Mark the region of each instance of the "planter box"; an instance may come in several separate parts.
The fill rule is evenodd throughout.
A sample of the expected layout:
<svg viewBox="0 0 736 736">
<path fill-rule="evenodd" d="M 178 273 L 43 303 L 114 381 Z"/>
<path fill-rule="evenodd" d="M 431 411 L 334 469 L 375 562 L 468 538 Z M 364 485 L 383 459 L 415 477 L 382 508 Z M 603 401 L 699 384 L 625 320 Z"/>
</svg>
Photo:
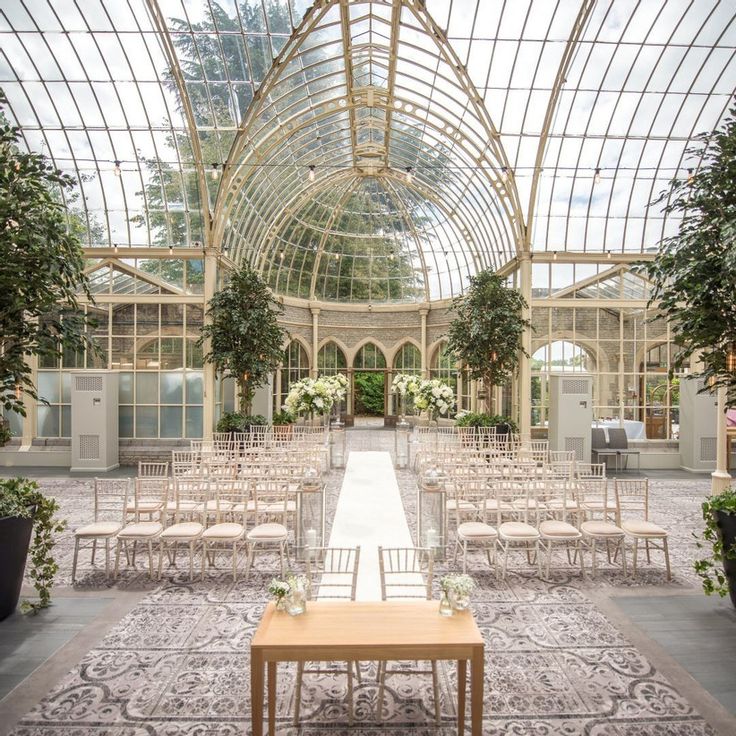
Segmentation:
<svg viewBox="0 0 736 736">
<path fill-rule="evenodd" d="M 3 563 L 0 567 L 0 620 L 7 618 L 16 608 L 20 594 L 33 524 L 33 520 L 13 517 L 0 518 L 0 559 Z"/>
</svg>

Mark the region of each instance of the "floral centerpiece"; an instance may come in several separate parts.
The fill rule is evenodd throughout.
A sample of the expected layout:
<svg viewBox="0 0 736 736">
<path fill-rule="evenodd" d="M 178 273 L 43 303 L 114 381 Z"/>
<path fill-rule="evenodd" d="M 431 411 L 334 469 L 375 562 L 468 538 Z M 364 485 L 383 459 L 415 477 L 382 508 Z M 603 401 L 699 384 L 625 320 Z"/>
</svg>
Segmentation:
<svg viewBox="0 0 736 736">
<path fill-rule="evenodd" d="M 442 595 L 440 606 L 441 613 L 443 610 L 443 605 L 450 608 L 451 611 L 460 610 L 466 610 L 470 602 L 470 596 L 476 585 L 472 577 L 466 574 L 449 574 L 442 577 L 439 582 Z"/>
<path fill-rule="evenodd" d="M 306 603 L 310 586 L 307 577 L 303 575 L 290 575 L 284 580 L 274 578 L 269 585 L 268 590 L 275 600 L 277 610 L 285 610 L 291 615 L 298 615 L 306 611 Z"/>
<path fill-rule="evenodd" d="M 335 393 L 332 384 L 322 379 L 305 378 L 291 384 L 284 404 L 283 409 L 293 415 L 316 415 L 321 416 L 329 413 L 335 400 Z"/>
<path fill-rule="evenodd" d="M 349 382 L 347 376 L 341 373 L 321 377 L 319 380 L 325 383 L 331 391 L 333 396 L 333 406 L 337 408 L 337 414 L 336 421 L 339 421 L 339 409 L 341 402 L 346 398 Z"/>
<path fill-rule="evenodd" d="M 438 379 L 421 381 L 415 400 L 415 406 L 422 411 L 426 410 L 431 420 L 441 415 L 448 415 L 455 405 L 455 397 L 453 389 Z"/>
<path fill-rule="evenodd" d="M 413 374 L 397 374 L 394 378 L 391 385 L 391 392 L 397 395 L 400 399 L 400 423 L 406 426 L 406 418 L 405 420 L 407 399 L 415 397 L 419 391 L 421 380 L 419 377 Z"/>
</svg>

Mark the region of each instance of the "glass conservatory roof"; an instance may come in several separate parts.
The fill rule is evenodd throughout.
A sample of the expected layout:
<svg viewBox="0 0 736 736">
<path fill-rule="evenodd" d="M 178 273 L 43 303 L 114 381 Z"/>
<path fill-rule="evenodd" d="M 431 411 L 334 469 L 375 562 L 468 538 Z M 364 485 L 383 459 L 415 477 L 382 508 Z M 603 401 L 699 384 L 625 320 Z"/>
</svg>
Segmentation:
<svg viewBox="0 0 736 736">
<path fill-rule="evenodd" d="M 633 254 L 650 250 L 678 225 L 650 203 L 673 176 L 697 175 L 698 162 L 686 153 L 696 134 L 718 126 L 730 104 L 736 80 L 736 10 L 732 0 L 581 0 L 577 2 L 456 0 L 322 0 L 311 5 L 299 0 L 6 0 L 0 7 L 0 83 L 7 98 L 6 114 L 20 126 L 25 146 L 48 154 L 58 167 L 74 174 L 79 185 L 66 204 L 92 247 L 217 247 L 232 261 L 254 263 L 279 293 L 318 300 L 407 302 L 453 297 L 481 267 L 500 268 L 522 251 Z"/>
</svg>

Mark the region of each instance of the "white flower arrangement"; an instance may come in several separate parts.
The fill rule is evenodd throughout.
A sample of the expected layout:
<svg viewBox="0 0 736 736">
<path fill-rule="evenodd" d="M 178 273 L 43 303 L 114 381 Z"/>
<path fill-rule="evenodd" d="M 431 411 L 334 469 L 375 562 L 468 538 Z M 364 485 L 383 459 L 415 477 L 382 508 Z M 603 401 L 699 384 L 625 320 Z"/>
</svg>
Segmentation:
<svg viewBox="0 0 736 736">
<path fill-rule="evenodd" d="M 290 385 L 289 391 L 282 409 L 293 415 L 311 414 L 322 415 L 329 413 L 336 398 L 336 391 L 333 382 L 328 382 L 324 379 L 305 378 Z"/>
<path fill-rule="evenodd" d="M 446 415 L 455 407 L 455 397 L 453 389 L 445 384 L 440 379 L 422 380 L 414 402 L 417 408 L 422 411 L 426 410 L 430 416 L 435 415 Z"/>
<path fill-rule="evenodd" d="M 402 397 L 411 396 L 416 396 L 419 390 L 421 383 L 421 379 L 417 376 L 413 374 L 397 374 L 394 378 L 391 385 L 391 392 L 397 394 Z"/>
<path fill-rule="evenodd" d="M 343 374 L 340 373 L 322 377 L 318 380 L 326 384 L 331 389 L 333 396 L 333 403 L 340 403 L 346 396 L 349 383 L 347 377 Z"/>
<path fill-rule="evenodd" d="M 439 582 L 440 588 L 444 593 L 453 593 L 459 596 L 469 596 L 475 588 L 476 584 L 473 578 L 466 574 L 449 574 L 442 577 Z"/>
</svg>

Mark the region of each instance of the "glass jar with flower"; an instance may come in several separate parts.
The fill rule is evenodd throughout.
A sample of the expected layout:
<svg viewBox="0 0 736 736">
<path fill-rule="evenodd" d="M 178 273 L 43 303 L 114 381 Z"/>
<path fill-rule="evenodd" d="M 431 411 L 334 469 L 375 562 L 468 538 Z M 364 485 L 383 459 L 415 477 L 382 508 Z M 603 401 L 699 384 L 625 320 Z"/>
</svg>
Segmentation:
<svg viewBox="0 0 736 736">
<path fill-rule="evenodd" d="M 469 607 L 471 594 L 476 586 L 473 578 L 466 574 L 449 574 L 441 578 L 440 583 L 440 588 L 444 592 L 453 611 L 464 611 Z"/>
<path fill-rule="evenodd" d="M 286 609 L 286 599 L 290 591 L 290 584 L 286 581 L 274 578 L 268 586 L 268 591 L 274 600 L 276 609 L 282 611 Z"/>
</svg>

